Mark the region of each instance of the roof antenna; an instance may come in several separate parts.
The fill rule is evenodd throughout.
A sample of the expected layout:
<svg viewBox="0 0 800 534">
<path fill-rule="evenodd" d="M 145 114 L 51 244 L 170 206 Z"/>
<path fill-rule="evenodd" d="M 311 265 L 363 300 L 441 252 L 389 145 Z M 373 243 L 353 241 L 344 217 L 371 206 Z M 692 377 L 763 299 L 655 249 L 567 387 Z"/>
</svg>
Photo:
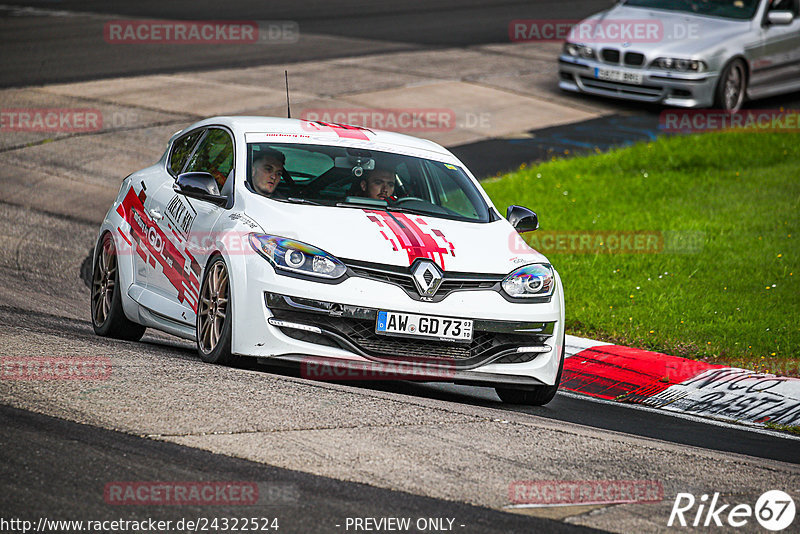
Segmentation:
<svg viewBox="0 0 800 534">
<path fill-rule="evenodd" d="M 285 70 L 285 83 L 286 87 L 287 109 L 287 118 L 291 118 L 290 104 L 289 97 L 288 75 L 288 70 Z"/>
</svg>

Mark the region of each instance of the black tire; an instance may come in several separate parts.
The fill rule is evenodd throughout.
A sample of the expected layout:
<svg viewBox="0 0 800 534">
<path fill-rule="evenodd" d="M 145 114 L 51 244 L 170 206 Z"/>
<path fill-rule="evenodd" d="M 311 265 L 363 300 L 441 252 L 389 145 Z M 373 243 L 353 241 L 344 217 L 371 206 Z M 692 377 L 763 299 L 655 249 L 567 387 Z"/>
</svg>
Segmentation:
<svg viewBox="0 0 800 534">
<path fill-rule="evenodd" d="M 205 271 L 199 297 L 196 324 L 197 349 L 201 359 L 205 362 L 226 365 L 233 363 L 238 359 L 231 354 L 231 318 L 232 303 L 230 297 L 229 273 L 224 260 L 221 256 L 215 256 L 209 263 Z"/>
<path fill-rule="evenodd" d="M 715 107 L 730 113 L 734 113 L 738 111 L 743 103 L 745 98 L 747 87 L 747 71 L 745 63 L 740 59 L 734 59 L 725 66 L 718 81 L 715 91 Z"/>
<path fill-rule="evenodd" d="M 91 314 L 93 327 L 96 334 L 100 336 L 132 341 L 139 341 L 146 330 L 144 326 L 129 320 L 125 315 L 122 306 L 119 279 L 119 273 L 115 243 L 110 233 L 105 233 L 100 239 L 95 253 L 92 270 L 91 291 Z"/>
<path fill-rule="evenodd" d="M 497 394 L 504 403 L 537 406 L 543 406 L 550 402 L 555 396 L 559 387 L 564 365 L 564 338 L 562 338 L 562 348 L 560 356 L 560 363 L 554 385 L 550 386 L 539 386 L 529 389 L 524 390 L 499 387 L 495 388 Z"/>
</svg>

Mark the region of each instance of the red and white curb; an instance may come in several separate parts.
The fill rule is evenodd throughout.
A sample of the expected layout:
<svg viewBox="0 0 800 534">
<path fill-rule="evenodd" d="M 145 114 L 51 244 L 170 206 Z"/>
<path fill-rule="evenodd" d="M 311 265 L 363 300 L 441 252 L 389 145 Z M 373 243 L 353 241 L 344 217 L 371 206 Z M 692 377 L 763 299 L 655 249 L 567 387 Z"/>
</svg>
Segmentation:
<svg viewBox="0 0 800 534">
<path fill-rule="evenodd" d="M 567 335 L 564 367 L 560 389 L 611 401 L 630 403 L 672 412 L 761 427 L 768 422 L 783 425 L 800 425 L 800 379 L 758 373 L 744 369 L 709 364 L 664 354 L 626 347 Z"/>
</svg>

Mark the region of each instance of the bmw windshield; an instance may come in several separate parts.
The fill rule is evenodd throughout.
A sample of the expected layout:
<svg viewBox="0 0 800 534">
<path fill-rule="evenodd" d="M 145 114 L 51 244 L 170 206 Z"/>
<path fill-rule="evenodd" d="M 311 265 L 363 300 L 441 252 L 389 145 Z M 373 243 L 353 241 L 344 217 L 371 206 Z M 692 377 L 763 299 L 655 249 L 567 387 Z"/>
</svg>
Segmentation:
<svg viewBox="0 0 800 534">
<path fill-rule="evenodd" d="M 351 208 L 383 209 L 474 222 L 490 222 L 489 208 L 475 185 L 460 167 L 438 161 L 392 153 L 335 146 L 269 143 L 249 143 L 248 149 L 247 187 L 253 192 L 279 201 Z"/>
<path fill-rule="evenodd" d="M 734 19 L 752 19 L 758 6 L 759 0 L 634 0 L 626 0 L 623 5 L 634 7 L 641 7 L 662 10 L 684 12 L 700 15 Z"/>
</svg>

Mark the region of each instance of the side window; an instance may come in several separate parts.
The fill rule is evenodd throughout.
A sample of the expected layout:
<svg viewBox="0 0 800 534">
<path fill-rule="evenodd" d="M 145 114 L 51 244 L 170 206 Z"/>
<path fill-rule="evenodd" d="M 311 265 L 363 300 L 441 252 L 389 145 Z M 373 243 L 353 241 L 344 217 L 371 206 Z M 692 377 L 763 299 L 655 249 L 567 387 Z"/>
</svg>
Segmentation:
<svg viewBox="0 0 800 534">
<path fill-rule="evenodd" d="M 169 167 L 173 175 L 176 175 L 180 173 L 196 142 L 202 134 L 202 130 L 198 130 L 190 133 L 176 140 L 173 146 L 169 161 Z"/>
<path fill-rule="evenodd" d="M 798 13 L 797 8 L 797 2 L 793 0 L 773 0 L 770 5 L 769 9 L 770 11 L 774 10 L 791 11 L 796 17 Z"/>
<path fill-rule="evenodd" d="M 198 148 L 192 156 L 185 172 L 209 172 L 216 180 L 221 191 L 233 167 L 234 155 L 234 148 L 232 139 L 226 131 L 219 129 L 210 129 Z"/>
</svg>

